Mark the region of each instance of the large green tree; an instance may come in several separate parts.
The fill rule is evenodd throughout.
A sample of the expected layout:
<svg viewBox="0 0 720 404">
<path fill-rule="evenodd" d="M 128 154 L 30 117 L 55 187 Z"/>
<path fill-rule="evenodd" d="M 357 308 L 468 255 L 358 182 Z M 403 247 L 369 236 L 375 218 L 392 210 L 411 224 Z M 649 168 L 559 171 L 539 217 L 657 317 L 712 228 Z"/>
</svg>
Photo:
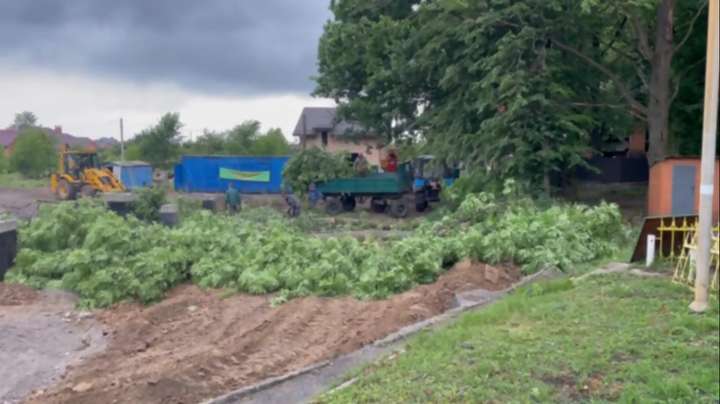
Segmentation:
<svg viewBox="0 0 720 404">
<path fill-rule="evenodd" d="M 180 152 L 181 140 L 180 129 L 183 127 L 178 113 L 167 113 L 160 119 L 159 123 L 152 127 L 145 130 L 136 136 L 131 142 L 130 146 L 136 146 L 139 153 L 139 158 L 148 162 L 157 167 L 169 167 L 177 158 Z"/>
<path fill-rule="evenodd" d="M 261 156 L 285 156 L 290 154 L 290 146 L 286 138 L 281 130 L 276 128 L 270 130 L 258 137 L 256 139 L 251 149 L 252 155 Z"/>
<path fill-rule="evenodd" d="M 42 130 L 38 128 L 26 128 L 19 133 L 15 141 L 10 160 L 10 168 L 28 177 L 38 178 L 49 173 L 57 163 L 57 153 L 54 139 Z"/>
<path fill-rule="evenodd" d="M 673 54 L 682 52 L 686 43 L 697 42 L 704 1 L 693 1 L 677 6 L 673 0 L 611 0 L 606 2 L 565 0 L 483 1 L 439 0 L 427 2 L 404 2 L 390 12 L 385 1 L 338 0 L 330 4 L 335 18 L 327 23 L 319 47 L 319 72 L 315 94 L 335 98 L 341 105 L 341 113 L 364 123 L 368 128 L 395 138 L 423 136 L 435 153 L 461 160 L 492 177 L 514 176 L 537 182 L 551 174 L 582 164 L 591 146 L 601 146 L 593 138 L 606 141 L 626 136 L 637 124 L 647 125 L 650 133 L 650 161 L 655 162 L 669 153 L 669 113 L 683 69 L 673 64 Z M 675 24 L 677 9 L 688 19 Z M 698 63 L 689 56 L 684 64 Z"/>
<path fill-rule="evenodd" d="M 578 62 L 551 46 L 548 38 L 557 31 L 566 30 L 568 35 L 581 38 L 583 26 L 568 23 L 581 12 L 579 6 L 569 2 L 567 7 L 538 0 L 519 2 L 475 2 L 471 5 L 448 2 L 432 2 L 406 7 L 406 13 L 370 18 L 364 15 L 354 19 L 336 19 L 328 23 L 320 43 L 320 72 L 316 94 L 332 97 L 343 104 L 343 113 L 361 121 L 371 128 L 394 138 L 422 134 L 436 154 L 465 161 L 471 167 L 497 176 L 517 176 L 545 182 L 551 173 L 580 163 L 589 143 L 588 134 L 595 122 L 575 104 L 592 88 L 585 75 L 574 74 Z M 345 0 L 332 5 L 337 16 L 339 6 L 365 8 L 367 3 L 355 0 Z"/>
<path fill-rule="evenodd" d="M 589 67 L 603 74 L 619 91 L 630 114 L 647 125 L 649 140 L 648 160 L 652 164 L 663 159 L 672 152 L 671 116 L 672 106 L 690 69 L 703 59 L 692 60 L 684 59 L 681 64 L 675 63 L 675 58 L 684 48 L 688 42 L 696 42 L 705 35 L 704 31 L 697 28 L 703 16 L 707 16 L 707 0 L 691 0 L 680 2 L 676 0 L 583 0 L 584 12 L 596 21 L 598 44 L 608 50 L 607 57 L 598 58 L 573 45 L 568 44 L 566 38 L 552 38 L 555 45 L 577 57 Z M 635 75 L 628 74 L 628 66 L 634 67 Z"/>
<path fill-rule="evenodd" d="M 259 121 L 247 121 L 229 130 L 217 133 L 207 131 L 195 140 L 184 145 L 184 151 L 192 154 L 225 155 L 238 155 L 271 156 L 286 155 L 290 153 L 290 145 L 280 129 L 271 129 L 262 134 Z"/>
<path fill-rule="evenodd" d="M 21 130 L 37 126 L 38 121 L 37 117 L 33 112 L 27 111 L 23 111 L 23 112 L 15 114 L 14 120 L 12 126 L 16 128 L 17 130 Z"/>
</svg>

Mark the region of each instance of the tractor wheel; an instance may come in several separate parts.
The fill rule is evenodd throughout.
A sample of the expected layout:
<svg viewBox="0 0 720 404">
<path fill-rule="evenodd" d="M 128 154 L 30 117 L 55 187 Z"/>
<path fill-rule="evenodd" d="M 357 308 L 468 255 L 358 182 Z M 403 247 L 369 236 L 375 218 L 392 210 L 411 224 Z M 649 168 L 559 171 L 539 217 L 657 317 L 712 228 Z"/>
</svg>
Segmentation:
<svg viewBox="0 0 720 404">
<path fill-rule="evenodd" d="M 408 213 L 408 209 L 406 204 L 402 201 L 398 201 L 394 202 L 391 202 L 389 206 L 389 213 L 391 217 L 398 218 L 403 218 L 407 217 Z"/>
<path fill-rule="evenodd" d="M 342 210 L 343 207 L 340 201 L 335 197 L 331 197 L 326 199 L 325 204 L 325 210 L 327 214 L 331 215 L 335 215 L 339 214 Z"/>
<path fill-rule="evenodd" d="M 351 196 L 346 196 L 341 198 L 342 207 L 345 212 L 350 212 L 354 210 L 356 206 L 356 201 L 355 197 Z"/>
<path fill-rule="evenodd" d="M 80 196 L 84 198 L 91 198 L 97 195 L 97 190 L 91 186 L 89 185 L 83 185 L 80 190 Z"/>
<path fill-rule="evenodd" d="M 75 199 L 76 194 L 75 189 L 67 180 L 61 179 L 58 183 L 57 189 L 56 191 L 58 199 L 63 200 L 71 200 Z"/>
<path fill-rule="evenodd" d="M 423 212 L 428 208 L 429 204 L 428 200 L 426 197 L 424 192 L 419 192 L 415 194 L 415 206 L 416 212 Z"/>
<path fill-rule="evenodd" d="M 416 201 L 415 206 L 416 212 L 421 213 L 428 209 L 429 203 L 426 201 L 422 201 L 420 202 Z"/>
<path fill-rule="evenodd" d="M 385 213 L 387 209 L 388 203 L 387 205 L 387 201 L 381 198 L 372 198 L 371 201 L 371 208 L 373 212 L 378 213 Z"/>
</svg>

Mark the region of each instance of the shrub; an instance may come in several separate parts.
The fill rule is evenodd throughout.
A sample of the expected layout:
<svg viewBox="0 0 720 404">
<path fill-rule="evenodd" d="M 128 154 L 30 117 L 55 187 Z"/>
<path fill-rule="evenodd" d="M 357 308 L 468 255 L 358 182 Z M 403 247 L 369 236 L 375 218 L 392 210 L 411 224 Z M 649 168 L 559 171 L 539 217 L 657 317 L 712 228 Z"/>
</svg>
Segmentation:
<svg viewBox="0 0 720 404">
<path fill-rule="evenodd" d="M 132 213 L 139 219 L 148 222 L 157 222 L 160 218 L 160 209 L 166 201 L 166 192 L 164 188 L 160 187 L 150 187 L 148 188 L 143 188 L 137 191 L 138 198 L 132 205 Z"/>
<path fill-rule="evenodd" d="M 10 160 L 10 165 L 12 169 L 28 177 L 36 178 L 48 174 L 53 168 L 57 162 L 57 154 L 54 139 L 40 129 L 36 128 L 27 128 L 20 132 L 16 139 L 12 154 Z"/>
</svg>

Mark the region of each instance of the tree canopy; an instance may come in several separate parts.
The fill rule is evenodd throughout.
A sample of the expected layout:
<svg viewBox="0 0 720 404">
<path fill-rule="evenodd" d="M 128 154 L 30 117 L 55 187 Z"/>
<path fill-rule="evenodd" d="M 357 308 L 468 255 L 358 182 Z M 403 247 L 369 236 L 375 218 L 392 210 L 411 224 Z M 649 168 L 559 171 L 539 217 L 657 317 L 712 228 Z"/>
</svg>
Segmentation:
<svg viewBox="0 0 720 404">
<path fill-rule="evenodd" d="M 28 111 L 24 111 L 20 113 L 16 113 L 14 119 L 12 126 L 19 130 L 20 130 L 37 126 L 38 121 L 37 116 L 32 112 Z"/>
<path fill-rule="evenodd" d="M 181 154 L 212 155 L 280 156 L 290 154 L 290 145 L 280 129 L 271 129 L 263 133 L 259 121 L 247 121 L 228 130 L 218 132 L 206 131 L 194 140 L 183 140 L 180 134 L 182 126 L 179 114 L 173 113 L 168 113 L 161 118 L 158 124 L 145 130 L 129 141 L 125 147 L 125 159 L 130 160 L 143 160 L 159 167 L 171 167 Z M 120 158 L 120 145 L 99 152 L 103 161 L 112 161 Z"/>
<path fill-rule="evenodd" d="M 20 132 L 15 141 L 13 151 L 10 158 L 10 165 L 12 169 L 26 176 L 35 178 L 40 177 L 49 173 L 57 163 L 57 153 L 54 139 L 42 130 L 38 128 L 26 128 Z"/>
<path fill-rule="evenodd" d="M 184 151 L 192 154 L 272 156 L 286 155 L 290 153 L 290 145 L 280 129 L 271 129 L 264 133 L 262 133 L 259 121 L 247 121 L 226 131 L 220 132 L 206 132 L 194 141 L 185 143 Z"/>
<path fill-rule="evenodd" d="M 333 98 L 341 104 L 340 112 L 393 139 L 422 138 L 439 156 L 464 161 L 470 168 L 497 178 L 515 177 L 535 183 L 583 163 L 597 145 L 627 137 L 637 125 L 649 128 L 651 145 L 649 156 L 652 163 L 670 153 L 671 142 L 671 129 L 684 127 L 669 119 L 671 104 L 691 115 L 701 98 L 694 99 L 698 83 L 682 79 L 689 73 L 697 77 L 704 32 L 700 28 L 705 2 L 698 0 L 676 5 L 674 0 L 583 0 L 466 1 L 450 0 L 397 2 L 392 7 L 386 1 L 336 0 L 330 5 L 335 18 L 326 24 L 319 45 L 319 69 L 315 94 Z M 678 139 L 701 134 L 676 131 Z M 678 106 L 680 100 L 691 103 L 687 108 Z M 677 24 L 679 14 L 685 19 Z"/>
<path fill-rule="evenodd" d="M 139 154 L 137 157 L 152 164 L 153 166 L 164 167 L 170 166 L 177 158 L 180 152 L 181 138 L 180 129 L 183 127 L 178 113 L 166 113 L 160 120 L 158 124 L 145 130 L 139 134 L 130 143 L 136 145 Z"/>
</svg>

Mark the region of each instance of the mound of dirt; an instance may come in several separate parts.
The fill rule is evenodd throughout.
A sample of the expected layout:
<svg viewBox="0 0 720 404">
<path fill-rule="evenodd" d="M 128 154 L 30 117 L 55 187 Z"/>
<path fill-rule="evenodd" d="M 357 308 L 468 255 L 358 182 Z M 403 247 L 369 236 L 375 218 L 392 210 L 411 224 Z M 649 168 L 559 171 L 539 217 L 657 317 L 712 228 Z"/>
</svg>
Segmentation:
<svg viewBox="0 0 720 404">
<path fill-rule="evenodd" d="M 420 286 L 412 290 L 382 301 L 361 301 L 351 298 L 299 298 L 275 308 L 270 306 L 271 296 L 232 295 L 224 298 L 220 291 L 204 291 L 193 285 L 184 285 L 174 289 L 164 301 L 148 307 L 127 303 L 96 314 L 106 326 L 111 339 L 107 351 L 89 358 L 80 365 L 70 370 L 62 382 L 43 393 L 30 398 L 30 403 L 195 403 L 259 381 L 310 365 L 357 349 L 414 322 L 442 313 L 452 306 L 455 292 L 481 288 L 492 290 L 504 289 L 520 278 L 520 272 L 513 268 L 495 268 L 481 264 L 462 262 L 446 273 L 434 284 Z"/>
<path fill-rule="evenodd" d="M 30 287 L 24 285 L 0 282 L 0 306 L 8 306 L 25 305 L 30 304 L 37 300 L 38 296 L 38 292 Z"/>
</svg>

